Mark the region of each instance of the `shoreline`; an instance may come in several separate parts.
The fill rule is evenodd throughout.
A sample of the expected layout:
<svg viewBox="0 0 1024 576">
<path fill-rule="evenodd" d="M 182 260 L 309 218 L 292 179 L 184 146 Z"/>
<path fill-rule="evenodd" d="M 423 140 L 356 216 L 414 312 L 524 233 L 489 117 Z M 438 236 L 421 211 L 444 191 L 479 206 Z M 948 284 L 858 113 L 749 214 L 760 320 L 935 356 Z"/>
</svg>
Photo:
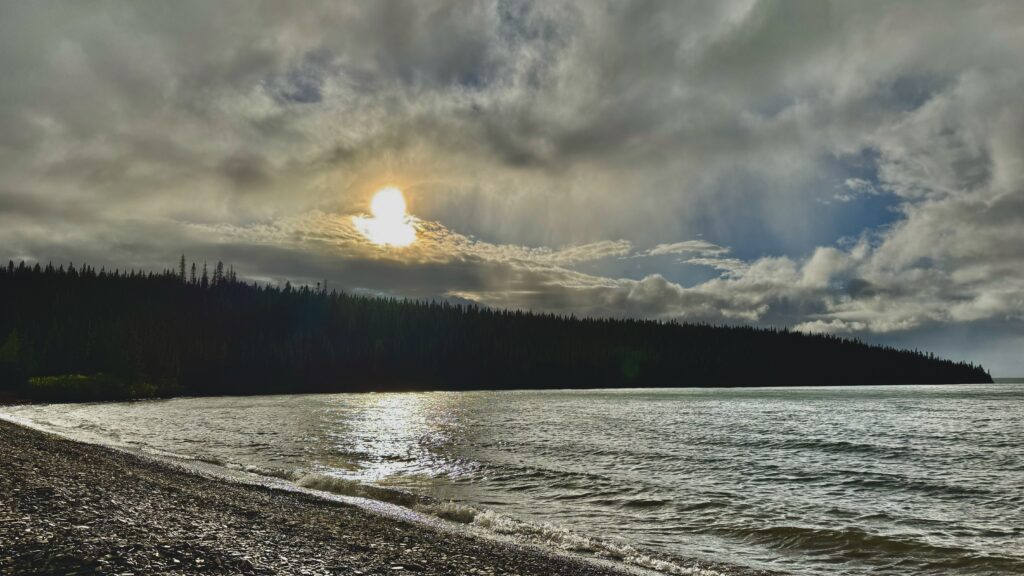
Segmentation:
<svg viewBox="0 0 1024 576">
<path fill-rule="evenodd" d="M 508 542 L 389 514 L 304 492 L 219 478 L 166 461 L 96 444 L 79 442 L 0 418 L 0 540 L 5 544 L 0 552 L 0 574 L 392 574 L 488 574 L 610 576 L 655 573 L 608 561 L 579 557 L 532 545 Z M 686 569 L 695 574 L 718 574 L 717 570 L 694 566 Z"/>
<path fill-rule="evenodd" d="M 232 394 L 224 393 L 199 394 L 187 393 L 166 395 L 114 398 L 105 397 L 82 399 L 67 398 L 51 399 L 34 398 L 11 390 L 0 391 L 0 407 L 28 404 L 81 404 L 133 402 L 190 398 L 251 397 L 270 396 L 292 396 L 338 394 L 407 394 L 453 392 L 483 392 L 506 393 L 529 392 L 609 392 L 642 390 L 655 392 L 689 390 L 756 390 L 821 388 L 826 389 L 855 388 L 868 388 L 956 386 L 998 384 L 1024 384 L 1024 377 L 1009 378 L 994 378 L 989 382 L 880 383 L 824 385 L 804 384 L 785 385 L 773 384 L 744 384 L 740 385 L 629 387 L 554 387 L 524 388 L 472 388 L 460 389 L 440 387 L 433 388 L 369 389 L 358 389 L 338 391 L 274 391 Z"/>
</svg>

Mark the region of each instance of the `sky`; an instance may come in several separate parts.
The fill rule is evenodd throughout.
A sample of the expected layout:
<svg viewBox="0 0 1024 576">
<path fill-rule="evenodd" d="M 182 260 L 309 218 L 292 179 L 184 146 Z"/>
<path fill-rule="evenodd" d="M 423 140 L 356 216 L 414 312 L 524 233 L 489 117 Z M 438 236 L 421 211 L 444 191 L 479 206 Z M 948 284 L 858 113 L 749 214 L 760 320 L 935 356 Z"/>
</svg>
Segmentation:
<svg viewBox="0 0 1024 576">
<path fill-rule="evenodd" d="M 1018 1 L 829 2 L 824 0 L 580 1 L 168 2 L 0 2 L 0 258 L 113 267 L 175 268 L 179 259 L 231 263 L 241 277 L 262 282 L 326 283 L 332 289 L 571 314 L 773 326 L 843 335 L 981 363 L 996 376 L 1024 376 L 1024 4 Z M 409 214 L 396 224 L 415 237 L 409 242 L 382 244 L 373 234 L 372 197 L 386 186 L 402 190 Z"/>
</svg>

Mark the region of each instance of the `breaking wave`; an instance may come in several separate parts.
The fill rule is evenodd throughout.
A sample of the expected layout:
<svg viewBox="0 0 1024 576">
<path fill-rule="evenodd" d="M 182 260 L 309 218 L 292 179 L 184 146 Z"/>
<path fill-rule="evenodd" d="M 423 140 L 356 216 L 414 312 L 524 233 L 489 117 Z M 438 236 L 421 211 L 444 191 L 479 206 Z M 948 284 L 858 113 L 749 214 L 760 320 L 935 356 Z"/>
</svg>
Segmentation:
<svg viewBox="0 0 1024 576">
<path fill-rule="evenodd" d="M 316 473 L 310 473 L 300 477 L 294 482 L 300 487 L 324 491 L 342 495 L 371 499 L 398 505 L 409 508 L 414 508 L 421 498 L 401 491 L 376 486 L 334 476 Z"/>
<path fill-rule="evenodd" d="M 518 541 L 616 561 L 641 568 L 653 570 L 666 574 L 684 576 L 725 576 L 725 572 L 714 569 L 656 557 L 627 544 L 621 544 L 582 535 L 551 523 L 529 523 L 489 510 L 485 510 L 452 501 L 445 501 L 320 473 L 303 474 L 293 481 L 300 487 L 334 493 L 340 495 L 372 499 L 408 508 L 417 512 L 457 523 L 474 526 L 493 533 L 511 537 Z"/>
</svg>

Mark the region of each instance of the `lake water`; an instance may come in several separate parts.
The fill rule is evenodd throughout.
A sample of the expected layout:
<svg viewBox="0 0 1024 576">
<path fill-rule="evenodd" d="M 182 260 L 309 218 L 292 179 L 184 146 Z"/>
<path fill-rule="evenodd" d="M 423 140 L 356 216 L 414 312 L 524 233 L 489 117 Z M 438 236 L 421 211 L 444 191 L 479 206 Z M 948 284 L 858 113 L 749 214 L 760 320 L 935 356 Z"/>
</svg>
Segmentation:
<svg viewBox="0 0 1024 576">
<path fill-rule="evenodd" d="M 415 504 L 379 487 L 453 503 L 416 506 L 499 532 L 672 571 L 672 558 L 696 558 L 799 574 L 1024 574 L 1024 385 L 987 385 L 835 388 L 554 391 L 324 395 L 184 399 L 123 403 L 7 407 L 1 410 L 50 430 L 85 439 L 191 457 L 288 479 L 304 486 Z"/>
</svg>

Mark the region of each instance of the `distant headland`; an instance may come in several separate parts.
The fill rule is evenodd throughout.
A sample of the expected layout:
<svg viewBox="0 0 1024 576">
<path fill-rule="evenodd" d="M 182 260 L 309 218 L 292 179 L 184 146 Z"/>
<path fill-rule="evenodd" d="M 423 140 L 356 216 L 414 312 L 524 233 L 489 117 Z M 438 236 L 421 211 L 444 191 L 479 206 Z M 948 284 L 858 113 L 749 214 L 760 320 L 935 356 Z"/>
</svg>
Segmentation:
<svg viewBox="0 0 1024 576">
<path fill-rule="evenodd" d="M 65 267 L 11 262 L 0 268 L 0 395 L 36 400 L 65 401 L 200 395 L 376 391 L 566 388 L 695 387 L 962 383 L 991 382 L 991 376 L 979 365 L 942 359 L 927 353 L 870 345 L 852 339 L 772 329 L 627 319 L 579 318 L 457 304 L 359 296 L 318 287 L 274 286 L 243 282 L 221 264 L 200 273 L 182 259 L 178 269 L 159 272 L 97 270 L 87 265 Z"/>
</svg>

